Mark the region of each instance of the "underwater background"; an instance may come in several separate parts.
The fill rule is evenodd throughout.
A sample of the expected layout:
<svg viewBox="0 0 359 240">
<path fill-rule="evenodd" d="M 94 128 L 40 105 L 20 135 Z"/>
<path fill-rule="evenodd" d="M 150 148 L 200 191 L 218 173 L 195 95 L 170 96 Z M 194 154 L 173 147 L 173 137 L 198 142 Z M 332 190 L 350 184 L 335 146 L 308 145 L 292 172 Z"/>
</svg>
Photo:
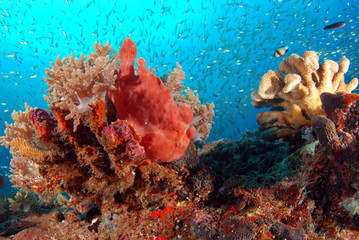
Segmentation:
<svg viewBox="0 0 359 240">
<path fill-rule="evenodd" d="M 304 0 L 288 1 L 249 0 L 245 1 L 222 1 L 194 0 L 189 1 L 132 0 L 124 1 L 96 0 L 35 1 L 0 1 L 0 131 L 2 135 L 5 128 L 5 121 L 12 123 L 11 114 L 14 110 L 24 110 L 25 101 L 32 107 L 48 108 L 43 96 L 48 88 L 43 78 L 46 70 L 59 54 L 61 59 L 73 53 L 77 57 L 82 53 L 87 56 L 92 50 L 95 40 L 103 44 L 108 41 L 117 52 L 125 37 L 131 37 L 137 46 L 138 51 L 137 56 L 145 58 L 148 66 L 157 70 L 154 74 L 161 76 L 176 67 L 176 62 L 180 63 L 186 73 L 184 84 L 198 94 L 202 103 L 211 102 L 215 104 L 215 117 L 208 142 L 222 138 L 240 139 L 243 131 L 257 129 L 255 117 L 258 112 L 251 104 L 251 92 L 257 88 L 262 76 L 270 69 L 275 70 L 283 59 L 293 53 L 300 55 L 307 50 L 317 51 L 321 62 L 331 59 L 337 62 L 344 55 L 352 62 L 346 77 L 347 81 L 359 76 L 358 38 L 359 18 L 359 1 L 308 1 Z M 5 147 L 0 147 L 0 174 L 5 176 L 6 183 L 0 192 L 10 194 L 11 188 L 8 177 L 11 156 Z M 347 22 L 343 28 L 330 30 L 322 30 L 327 25 L 341 21 Z M 288 46 L 288 53 L 278 58 L 274 57 L 274 51 L 281 46 Z"/>
</svg>

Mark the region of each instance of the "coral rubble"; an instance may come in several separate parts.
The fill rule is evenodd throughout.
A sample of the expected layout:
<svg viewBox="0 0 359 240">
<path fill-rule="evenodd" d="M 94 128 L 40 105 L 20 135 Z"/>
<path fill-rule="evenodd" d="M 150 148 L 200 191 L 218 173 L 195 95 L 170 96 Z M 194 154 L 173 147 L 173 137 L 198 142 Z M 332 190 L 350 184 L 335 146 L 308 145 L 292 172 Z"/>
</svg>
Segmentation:
<svg viewBox="0 0 359 240">
<path fill-rule="evenodd" d="M 279 70 L 266 72 L 262 79 L 258 90 L 252 93 L 252 103 L 256 108 L 265 107 L 274 107 L 271 111 L 260 112 L 257 116 L 257 121 L 260 130 L 269 130 L 278 137 L 291 135 L 299 128 L 305 125 L 310 125 L 312 118 L 323 113 L 322 104 L 320 98 L 321 93 L 328 92 L 330 93 L 343 92 L 349 93 L 357 87 L 359 79 L 355 78 L 349 83 L 345 84 L 344 79 L 344 75 L 348 70 L 350 63 L 348 59 L 344 57 L 337 63 L 331 60 L 326 61 L 320 66 L 318 55 L 312 51 L 308 51 L 303 53 L 303 57 L 293 54 L 281 62 L 279 66 Z"/>
</svg>

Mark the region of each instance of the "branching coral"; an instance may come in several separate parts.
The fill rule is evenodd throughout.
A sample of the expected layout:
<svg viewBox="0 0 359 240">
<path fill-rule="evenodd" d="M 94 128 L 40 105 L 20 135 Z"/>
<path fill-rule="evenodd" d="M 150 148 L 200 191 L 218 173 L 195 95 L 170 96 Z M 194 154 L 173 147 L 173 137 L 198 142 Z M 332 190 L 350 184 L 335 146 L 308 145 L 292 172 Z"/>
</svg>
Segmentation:
<svg viewBox="0 0 359 240">
<path fill-rule="evenodd" d="M 194 94 L 190 88 L 187 88 L 185 92 L 187 96 L 184 98 L 183 102 L 187 103 L 193 109 L 193 113 L 194 117 L 192 122 L 192 126 L 194 126 L 196 130 L 196 134 L 193 138 L 194 141 L 201 141 L 203 142 L 208 138 L 212 124 L 214 124 L 213 120 L 212 119 L 214 115 L 214 110 L 212 109 L 216 106 L 212 103 L 207 103 L 204 105 L 200 105 L 200 100 L 199 102 L 198 94 Z"/>
<path fill-rule="evenodd" d="M 51 153 L 44 148 L 48 144 L 44 144 L 36 135 L 36 131 L 30 118 L 30 114 L 34 109 L 31 108 L 25 103 L 25 111 L 13 112 L 12 115 L 14 122 L 13 124 L 6 124 L 7 128 L 5 131 L 6 136 L 0 138 L 2 144 L 7 147 L 11 146 L 10 153 L 14 156 L 10 164 L 12 168 L 13 175 L 10 176 L 11 180 L 15 187 L 27 189 L 33 189 L 34 192 L 39 193 L 38 189 L 44 187 L 44 189 L 50 188 L 50 183 L 45 181 L 39 174 L 41 164 L 46 161 Z"/>
<path fill-rule="evenodd" d="M 344 79 L 344 75 L 347 71 L 350 63 L 348 59 L 344 57 L 337 63 L 331 60 L 327 61 L 320 65 L 318 55 L 313 51 L 308 51 L 303 54 L 303 57 L 294 54 L 282 61 L 277 71 L 270 71 L 265 74 L 262 79 L 258 90 L 252 93 L 253 105 L 258 108 L 263 107 L 275 107 L 272 111 L 261 112 L 257 116 L 257 120 L 260 130 L 271 130 L 278 137 L 285 135 L 292 134 L 299 128 L 306 124 L 310 124 L 313 117 L 323 113 L 322 104 L 320 98 L 320 94 L 324 92 L 334 93 L 337 92 L 344 92 L 349 93 L 357 87 L 359 79 L 355 78 L 349 83 L 345 84 Z"/>
</svg>

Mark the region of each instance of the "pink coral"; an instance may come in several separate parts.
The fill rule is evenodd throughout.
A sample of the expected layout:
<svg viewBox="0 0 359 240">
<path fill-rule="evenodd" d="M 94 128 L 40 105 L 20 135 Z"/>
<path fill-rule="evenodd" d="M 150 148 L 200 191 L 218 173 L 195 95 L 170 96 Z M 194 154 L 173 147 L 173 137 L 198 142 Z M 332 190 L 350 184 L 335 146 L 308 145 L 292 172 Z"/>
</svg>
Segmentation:
<svg viewBox="0 0 359 240">
<path fill-rule="evenodd" d="M 102 143 L 106 151 L 109 152 L 110 160 L 112 155 L 114 156 L 113 158 L 118 161 L 118 156 L 122 156 L 126 155 L 130 159 L 134 160 L 137 159 L 141 159 L 144 154 L 143 147 L 138 143 L 139 137 L 133 133 L 136 131 L 124 120 L 118 120 L 109 125 L 104 127 L 101 133 L 102 137 L 101 143 Z"/>
<path fill-rule="evenodd" d="M 120 71 L 115 83 L 117 90 L 109 90 L 108 95 L 116 107 L 117 112 L 116 119 L 126 120 L 133 126 L 141 137 L 141 145 L 145 148 L 146 156 L 155 162 L 169 162 L 177 159 L 183 156 L 191 138 L 195 136 L 195 129 L 190 127 L 193 117 L 192 111 L 188 105 L 184 104 L 178 104 L 174 101 L 168 88 L 166 88 L 159 78 L 146 69 L 146 62 L 142 57 L 137 60 L 139 76 L 135 75 L 134 64 L 137 52 L 136 46 L 130 38 L 126 38 L 120 50 Z"/>
</svg>

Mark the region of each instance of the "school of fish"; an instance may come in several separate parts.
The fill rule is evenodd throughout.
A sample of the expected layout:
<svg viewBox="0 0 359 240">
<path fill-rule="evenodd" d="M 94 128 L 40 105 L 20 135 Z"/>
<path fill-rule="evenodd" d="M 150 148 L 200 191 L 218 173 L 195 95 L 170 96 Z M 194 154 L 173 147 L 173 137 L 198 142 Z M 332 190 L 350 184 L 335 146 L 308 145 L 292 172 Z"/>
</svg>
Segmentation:
<svg viewBox="0 0 359 240">
<path fill-rule="evenodd" d="M 168 1 L 160 0 L 142 1 L 138 0 L 124 1 L 105 1 L 99 0 L 77 1 L 0 1 L 0 39 L 1 43 L 0 70 L 0 122 L 9 121 L 12 110 L 23 109 L 25 101 L 31 106 L 47 107 L 43 97 L 47 88 L 43 79 L 45 71 L 56 58 L 59 53 L 61 57 L 69 56 L 73 51 L 78 57 L 80 53 L 89 54 L 95 41 L 103 43 L 109 42 L 117 51 L 124 38 L 129 36 L 137 43 L 138 55 L 147 59 L 149 67 L 156 69 L 156 74 L 160 76 L 174 69 L 178 61 L 186 73 L 185 85 L 199 93 L 201 102 L 215 102 L 215 122 L 209 140 L 224 138 L 240 139 L 242 131 L 257 128 L 254 118 L 257 112 L 251 105 L 250 93 L 257 88 L 263 74 L 270 69 L 276 69 L 282 58 L 294 53 L 301 55 L 305 50 L 316 50 L 323 61 L 329 59 L 337 61 L 344 55 L 352 61 L 348 74 L 348 79 L 358 76 L 359 60 L 356 49 L 359 49 L 358 24 L 359 1 L 311 1 L 301 0 L 287 1 L 281 0 L 235 1 L 231 0 L 219 1 Z M 273 55 L 277 49 L 285 46 L 286 49 L 277 57 Z M 4 130 L 5 124 L 0 124 L 0 132 Z M 336 24 L 324 30 L 327 25 Z"/>
</svg>

